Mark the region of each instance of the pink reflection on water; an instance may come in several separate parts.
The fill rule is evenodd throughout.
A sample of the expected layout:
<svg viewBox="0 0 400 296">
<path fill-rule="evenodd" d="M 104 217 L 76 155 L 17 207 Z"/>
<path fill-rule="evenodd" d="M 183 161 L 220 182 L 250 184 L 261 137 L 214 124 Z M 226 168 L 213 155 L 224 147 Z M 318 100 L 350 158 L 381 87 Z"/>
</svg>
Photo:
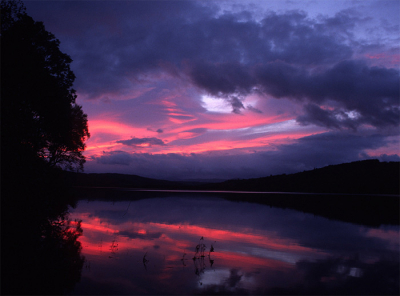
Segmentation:
<svg viewBox="0 0 400 296">
<path fill-rule="evenodd" d="M 192 294 L 208 287 L 223 287 L 227 292 L 248 291 L 269 287 L 286 287 L 303 282 L 306 270 L 299 270 L 299 262 L 303 262 L 301 266 L 311 268 L 331 255 L 340 245 L 337 240 L 342 240 L 345 246 L 351 247 L 352 242 L 347 238 L 357 236 L 361 243 L 375 242 L 371 245 L 375 248 L 377 240 L 386 242 L 381 248 L 388 246 L 392 249 L 398 248 L 398 243 L 391 237 L 398 238 L 398 230 L 373 229 L 357 226 L 350 226 L 347 232 L 340 228 L 345 225 L 318 219 L 309 224 L 312 218 L 295 212 L 285 218 L 291 222 L 285 223 L 282 210 L 274 210 L 266 207 L 257 213 L 257 205 L 233 204 L 227 201 L 213 203 L 214 207 L 220 206 L 222 210 L 210 211 L 211 200 L 157 199 L 148 199 L 138 201 L 113 203 L 96 201 L 88 203 L 81 202 L 71 215 L 73 219 L 82 220 L 83 234 L 80 239 L 82 246 L 82 253 L 86 258 L 86 267 L 82 273 L 83 282 L 95 286 L 103 287 L 101 293 L 107 293 L 107 287 L 114 287 L 108 292 L 116 294 L 160 294 L 164 291 L 174 294 Z M 328 283 L 339 278 L 342 269 L 352 276 L 358 272 L 357 265 L 348 265 L 346 259 L 340 259 L 335 273 L 322 277 L 321 282 Z M 319 235 L 329 228 L 332 241 L 319 242 Z M 354 251 L 345 251 L 339 248 L 339 254 L 354 255 Z M 240 212 L 243 216 L 240 223 L 232 223 Z M 203 244 L 205 248 L 203 253 L 195 248 Z M 310 231 L 307 227 L 315 227 L 314 231 Z M 365 262 L 372 265 L 376 260 Z M 250 217 L 254 217 L 254 221 L 249 221 Z M 250 207 L 243 211 L 243 206 Z"/>
<path fill-rule="evenodd" d="M 290 256 L 319 257 L 325 253 L 318 250 L 299 245 L 294 239 L 282 238 L 271 232 L 265 231 L 256 234 L 250 229 L 242 229 L 238 227 L 234 230 L 215 229 L 197 225 L 156 223 L 152 222 L 144 223 L 129 221 L 115 225 L 105 222 L 99 217 L 82 213 L 75 212 L 74 217 L 82 220 L 82 225 L 84 232 L 81 241 L 84 247 L 83 254 L 98 254 L 106 251 L 113 239 L 118 238 L 119 251 L 130 250 L 143 250 L 157 246 L 162 245 L 162 252 L 171 259 L 171 253 L 176 252 L 174 256 L 174 260 L 179 259 L 185 252 L 189 254 L 193 253 L 198 239 L 207 233 L 208 251 L 212 244 L 219 250 L 219 255 L 221 259 L 226 260 L 230 257 L 235 258 L 230 261 L 235 261 L 239 263 L 251 262 L 258 265 L 257 260 L 263 261 L 263 257 L 274 257 L 274 251 L 285 252 Z M 254 252 L 254 250 L 269 250 L 269 255 L 266 253 Z M 241 249 L 240 253 L 231 252 L 235 249 Z"/>
<path fill-rule="evenodd" d="M 82 220 L 83 235 L 80 240 L 83 246 L 82 253 L 90 265 L 90 269 L 84 269 L 82 276 L 94 280 L 99 280 L 139 291 L 139 283 L 134 284 L 132 281 L 144 282 L 149 281 L 167 289 L 179 290 L 176 280 L 184 278 L 194 287 L 202 287 L 213 284 L 223 284 L 231 277 L 240 279 L 241 285 L 250 286 L 258 284 L 260 276 L 269 270 L 276 272 L 287 272 L 294 268 L 293 264 L 301 258 L 318 258 L 323 255 L 322 251 L 300 245 L 293 239 L 279 237 L 276 233 L 237 226 L 224 229 L 215 224 L 207 225 L 195 225 L 189 221 L 181 221 L 174 224 L 148 221 L 143 222 L 125 218 L 122 206 L 119 219 L 112 219 L 96 214 L 96 210 L 90 213 L 79 207 L 73 213 L 73 218 Z M 202 236 L 205 247 L 204 258 L 197 254 L 195 248 Z M 96 202 L 93 206 L 100 212 L 108 207 L 109 203 Z M 234 274 L 239 268 L 241 274 Z M 142 293 L 151 293 L 147 290 Z"/>
</svg>

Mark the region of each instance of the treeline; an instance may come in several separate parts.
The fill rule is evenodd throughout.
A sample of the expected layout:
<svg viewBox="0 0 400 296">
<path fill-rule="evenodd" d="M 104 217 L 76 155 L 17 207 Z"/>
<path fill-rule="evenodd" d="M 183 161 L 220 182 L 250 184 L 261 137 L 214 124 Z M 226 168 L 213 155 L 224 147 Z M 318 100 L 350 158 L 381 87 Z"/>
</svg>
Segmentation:
<svg viewBox="0 0 400 296">
<path fill-rule="evenodd" d="M 112 173 L 92 173 L 88 174 L 84 173 L 79 173 L 64 171 L 65 179 L 69 181 L 72 185 L 80 187 L 121 187 L 125 188 L 162 189 L 176 189 L 181 187 L 185 185 L 185 183 L 164 180 L 160 180 L 142 177 L 136 175 L 132 175 Z"/>
<path fill-rule="evenodd" d="M 281 192 L 297 192 L 320 193 L 337 193 L 360 194 L 400 194 L 400 162 L 381 162 L 378 160 L 374 159 L 329 166 L 321 168 L 288 175 L 284 174 L 260 178 L 241 180 L 230 180 L 216 184 L 210 184 L 202 186 L 204 189 L 221 190 L 244 191 Z"/>
<path fill-rule="evenodd" d="M 91 187 L 118 187 L 152 189 L 176 189 L 199 190 L 240 191 L 281 192 L 335 193 L 360 194 L 399 194 L 400 188 L 400 162 L 379 162 L 379 160 L 365 160 L 337 165 L 333 165 L 321 168 L 288 175 L 285 174 L 253 179 L 231 180 L 218 183 L 203 183 L 170 181 L 147 178 L 134 175 L 116 174 L 107 173 L 105 174 L 89 174 L 65 172 L 67 178 L 74 186 Z"/>
<path fill-rule="evenodd" d="M 65 172 L 67 179 L 77 187 L 76 197 L 80 198 L 100 200 L 133 200 L 145 198 L 175 196 L 186 192 L 150 192 L 132 191 L 127 188 L 146 189 L 168 189 L 199 190 L 199 192 L 190 192 L 194 197 L 202 195 L 201 190 L 211 190 L 216 191 L 213 196 L 240 202 L 253 202 L 281 208 L 287 208 L 341 221 L 377 227 L 383 224 L 399 225 L 399 197 L 393 195 L 399 195 L 399 184 L 400 162 L 380 162 L 376 160 L 368 160 L 331 166 L 289 175 L 280 175 L 254 179 L 240 180 L 230 180 L 219 183 L 195 183 L 176 182 L 139 177 L 134 175 L 112 174 L 89 174 Z M 261 194 L 243 194 L 231 193 L 234 191 L 281 192 L 274 194 L 269 193 Z M 289 192 L 307 192 L 316 194 L 293 194 Z M 104 187 L 116 187 L 127 189 L 116 190 Z M 390 196 L 373 196 L 373 194 L 390 194 Z"/>
</svg>

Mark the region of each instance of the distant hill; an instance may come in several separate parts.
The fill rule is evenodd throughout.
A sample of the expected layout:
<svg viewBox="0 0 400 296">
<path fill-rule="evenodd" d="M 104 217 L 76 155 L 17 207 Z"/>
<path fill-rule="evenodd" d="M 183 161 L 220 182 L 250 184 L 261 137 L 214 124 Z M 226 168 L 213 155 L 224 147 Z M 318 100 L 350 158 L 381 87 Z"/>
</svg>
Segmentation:
<svg viewBox="0 0 400 296">
<path fill-rule="evenodd" d="M 285 192 L 333 193 L 368 194 L 400 194 L 400 162 L 379 162 L 379 160 L 366 160 L 336 165 L 332 165 L 317 169 L 286 175 L 276 175 L 267 177 L 250 179 L 240 179 L 230 180 L 218 183 L 186 182 L 177 182 L 147 178 L 134 175 L 116 174 L 112 173 L 94 174 L 76 173 L 66 172 L 66 177 L 74 186 L 95 187 L 114 187 L 158 189 L 180 189 L 203 190 L 240 191 Z"/>
<path fill-rule="evenodd" d="M 400 194 L 400 162 L 379 162 L 379 160 L 374 159 L 329 166 L 321 168 L 288 175 L 284 174 L 260 178 L 240 180 L 229 180 L 221 183 L 202 186 L 204 189 L 242 191 L 282 192 L 334 193 L 367 194 Z"/>
<path fill-rule="evenodd" d="M 74 186 L 91 187 L 114 187 L 137 188 L 150 188 L 157 189 L 176 188 L 186 183 L 163 180 L 154 179 L 142 177 L 135 175 L 122 174 L 112 173 L 80 173 L 66 172 L 66 177 Z M 192 183 L 188 183 L 189 185 Z"/>
</svg>

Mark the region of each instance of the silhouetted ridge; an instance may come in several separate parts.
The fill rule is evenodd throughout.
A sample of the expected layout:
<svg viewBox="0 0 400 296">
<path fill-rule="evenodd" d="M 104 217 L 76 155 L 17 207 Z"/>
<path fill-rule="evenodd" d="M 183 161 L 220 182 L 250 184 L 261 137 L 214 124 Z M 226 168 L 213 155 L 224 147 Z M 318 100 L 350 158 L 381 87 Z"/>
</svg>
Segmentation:
<svg viewBox="0 0 400 296">
<path fill-rule="evenodd" d="M 312 170 L 286 175 L 286 174 L 252 179 L 230 180 L 218 183 L 184 182 L 160 180 L 142 177 L 134 175 L 108 173 L 98 174 L 89 174 L 65 172 L 66 176 L 75 186 L 94 187 L 116 187 L 158 189 L 180 189 L 203 190 L 240 191 L 285 192 L 331 193 L 368 194 L 399 194 L 400 188 L 399 182 L 400 178 L 400 162 L 382 162 L 374 159 L 329 166 Z"/>
<path fill-rule="evenodd" d="M 66 176 L 75 186 L 90 187 L 114 187 L 137 188 L 152 188 L 156 189 L 175 188 L 182 184 L 181 183 L 172 181 L 152 179 L 135 175 L 120 174 L 114 173 L 92 173 L 88 174 L 82 173 L 65 172 Z"/>
<path fill-rule="evenodd" d="M 399 194 L 400 166 L 400 162 L 382 162 L 374 159 L 329 166 L 321 168 L 288 175 L 284 174 L 267 177 L 243 180 L 229 180 L 218 184 L 205 186 L 210 189 L 219 190 L 248 191 L 281 192 L 298 192 L 321 193 L 384 194 Z"/>
<path fill-rule="evenodd" d="M 383 224 L 399 225 L 399 198 L 395 196 L 376 196 L 372 194 L 399 194 L 399 184 L 400 162 L 380 162 L 376 160 L 367 160 L 337 165 L 333 165 L 318 169 L 287 175 L 280 175 L 254 179 L 242 180 L 231 180 L 219 183 L 198 184 L 151 179 L 133 175 L 111 174 L 88 174 L 66 173 L 70 180 L 75 179 L 74 184 L 85 188 L 78 188 L 76 198 L 114 200 L 135 200 L 145 198 L 175 196 L 179 194 L 186 194 L 185 191 L 170 192 L 166 191 L 149 192 L 126 190 L 117 190 L 103 187 L 121 187 L 130 188 L 199 190 L 199 192 L 190 192 L 191 197 L 201 196 L 201 190 L 222 191 L 214 195 L 226 199 L 239 202 L 253 202 L 281 208 L 288 208 L 332 219 L 369 226 L 378 227 Z M 244 194 L 228 193 L 231 191 L 251 191 L 266 192 L 262 194 Z M 290 192 L 332 193 L 331 195 L 321 194 L 291 194 Z M 267 192 L 282 192 L 273 194 Z"/>
</svg>

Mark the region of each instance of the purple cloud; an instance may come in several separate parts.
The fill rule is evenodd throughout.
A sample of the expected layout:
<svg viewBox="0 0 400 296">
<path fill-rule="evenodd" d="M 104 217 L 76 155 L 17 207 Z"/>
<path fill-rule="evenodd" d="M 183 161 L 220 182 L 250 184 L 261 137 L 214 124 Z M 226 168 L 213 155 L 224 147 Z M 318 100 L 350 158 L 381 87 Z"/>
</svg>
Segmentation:
<svg viewBox="0 0 400 296">
<path fill-rule="evenodd" d="M 132 139 L 126 140 L 122 140 L 116 141 L 116 143 L 120 143 L 127 146 L 136 146 L 145 147 L 158 146 L 162 146 L 166 145 L 162 140 L 154 137 L 150 138 L 139 138 L 133 137 Z"/>
<path fill-rule="evenodd" d="M 298 118 L 301 123 L 314 123 L 323 124 L 327 127 L 355 127 L 365 123 L 379 128 L 389 126 L 397 126 L 400 122 L 400 72 L 396 69 L 380 67 L 370 67 L 363 61 L 346 60 L 338 63 L 331 67 L 324 70 L 312 71 L 280 61 L 258 66 L 244 70 L 244 66 L 238 69 L 221 65 L 213 65 L 209 64 L 208 68 L 198 68 L 193 75 L 194 82 L 215 95 L 223 96 L 240 92 L 244 94 L 254 91 L 278 98 L 290 98 L 295 100 L 313 102 L 313 104 L 305 107 L 305 115 Z M 352 111 L 358 113 L 358 118 L 350 118 L 346 121 L 335 120 L 332 112 L 322 112 L 320 108 L 315 108 L 316 104 L 320 105 L 334 101 L 338 106 L 333 113 L 339 113 L 341 109 L 348 112 Z M 238 105 L 238 99 L 231 101 L 234 110 L 239 110 L 244 105 Z M 243 81 L 237 82 L 241 76 L 245 77 Z M 208 80 L 201 78 L 206 76 Z M 219 76 L 223 81 L 218 80 Z"/>
<path fill-rule="evenodd" d="M 332 114 L 314 113 L 318 109 L 304 108 L 304 116 L 298 119 L 303 124 L 320 124 L 327 123 L 326 127 L 343 127 L 367 124 L 380 128 L 399 125 L 399 69 L 382 67 L 369 67 L 366 59 L 355 61 L 354 56 L 375 48 L 398 52 L 398 44 L 392 42 L 380 44 L 374 40 L 361 42 L 354 31 L 357 26 L 364 25 L 371 19 L 361 16 L 354 10 L 343 10 L 332 16 L 309 17 L 306 12 L 296 10 L 282 13 L 268 11 L 258 22 L 251 17 L 251 12 L 234 13 L 220 10 L 212 2 L 207 5 L 196 2 L 163 2 L 156 5 L 143 1 L 125 2 L 76 3 L 65 2 L 46 4 L 42 3 L 29 8 L 46 19 L 50 27 L 66 44 L 69 53 L 74 60 L 73 69 L 77 73 L 76 87 L 79 93 L 94 99 L 107 94 L 109 98 L 126 92 L 133 86 L 132 81 L 140 84 L 142 75 L 154 75 L 165 73 L 182 78 L 187 77 L 192 83 L 210 94 L 223 97 L 232 105 L 232 111 L 239 114 L 244 107 L 238 96 L 256 92 L 277 98 L 287 97 L 320 106 L 329 100 L 341 104 L 333 113 L 357 111 L 359 118 L 333 124 Z M 383 26 L 391 35 L 397 28 L 387 20 Z M 50 18 L 43 16 L 46 11 L 60 12 L 60 18 Z M 62 25 L 63 18 L 68 19 L 69 29 Z M 191 120 L 187 117 L 175 119 Z"/>
<path fill-rule="evenodd" d="M 91 158 L 92 160 L 96 160 L 99 164 L 108 165 L 119 165 L 128 166 L 132 161 L 131 155 L 129 153 L 122 151 L 113 151 L 109 152 L 103 152 L 103 156 L 97 157 L 92 156 Z"/>
</svg>

